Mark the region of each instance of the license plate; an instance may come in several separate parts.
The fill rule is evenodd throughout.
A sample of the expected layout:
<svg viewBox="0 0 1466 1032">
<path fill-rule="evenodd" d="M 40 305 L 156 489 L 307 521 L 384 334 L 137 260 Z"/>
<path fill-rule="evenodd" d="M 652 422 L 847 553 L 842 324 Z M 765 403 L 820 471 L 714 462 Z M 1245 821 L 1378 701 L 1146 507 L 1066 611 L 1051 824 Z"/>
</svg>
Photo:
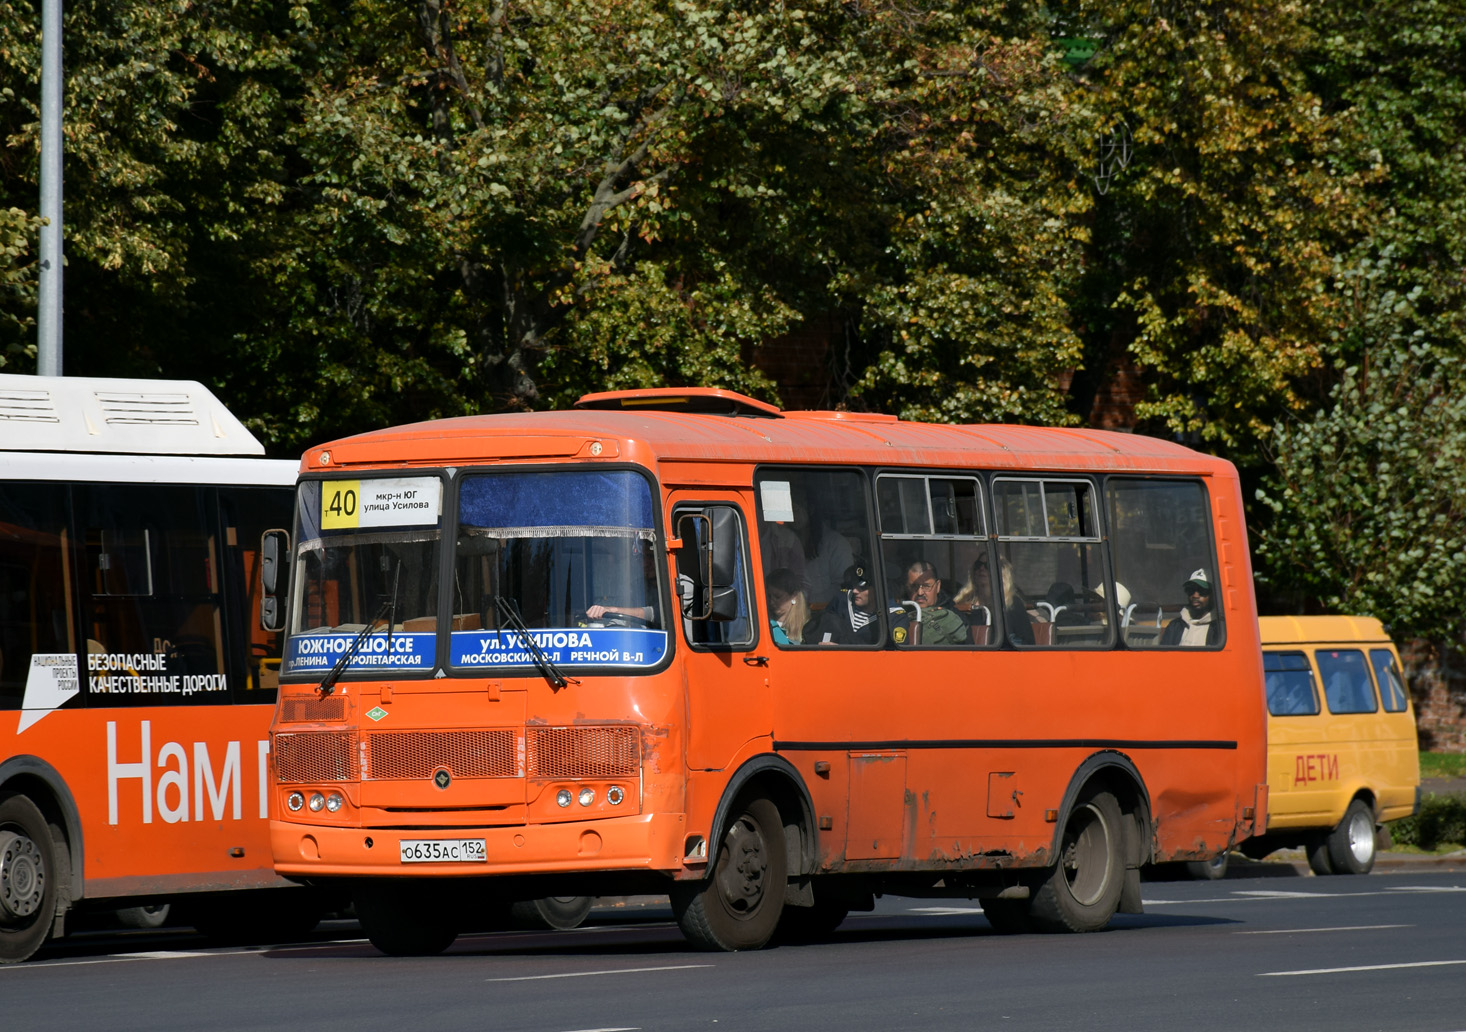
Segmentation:
<svg viewBox="0 0 1466 1032">
<path fill-rule="evenodd" d="M 487 861 L 485 839 L 442 839 L 438 840 L 401 840 L 400 845 L 400 862 L 405 863 L 434 862 L 478 862 L 483 863 Z"/>
</svg>

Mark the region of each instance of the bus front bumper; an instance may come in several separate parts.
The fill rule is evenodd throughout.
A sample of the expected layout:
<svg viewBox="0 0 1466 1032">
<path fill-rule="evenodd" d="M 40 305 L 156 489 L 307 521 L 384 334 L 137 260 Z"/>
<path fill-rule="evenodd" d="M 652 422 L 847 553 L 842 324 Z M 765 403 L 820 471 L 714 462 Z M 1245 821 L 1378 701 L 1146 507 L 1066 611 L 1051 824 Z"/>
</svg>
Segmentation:
<svg viewBox="0 0 1466 1032">
<path fill-rule="evenodd" d="M 687 818 L 682 814 L 645 814 L 598 821 L 482 828 L 393 829 L 320 826 L 270 820 L 270 833 L 276 873 L 297 877 L 368 877 L 397 876 L 460 877 L 600 871 L 676 871 L 681 869 Z M 483 860 L 404 862 L 402 842 L 465 842 L 484 841 Z"/>
</svg>

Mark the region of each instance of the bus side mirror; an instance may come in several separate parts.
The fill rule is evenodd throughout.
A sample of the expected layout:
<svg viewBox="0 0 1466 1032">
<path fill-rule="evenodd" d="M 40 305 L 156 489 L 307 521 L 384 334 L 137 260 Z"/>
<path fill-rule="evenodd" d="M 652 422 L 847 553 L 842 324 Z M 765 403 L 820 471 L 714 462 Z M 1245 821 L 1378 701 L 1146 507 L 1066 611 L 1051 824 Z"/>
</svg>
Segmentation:
<svg viewBox="0 0 1466 1032">
<path fill-rule="evenodd" d="M 266 530 L 261 539 L 261 580 L 262 594 L 260 608 L 260 624 L 267 631 L 278 631 L 284 628 L 284 600 L 288 586 L 289 533 L 283 530 Z"/>
<path fill-rule="evenodd" d="M 709 539 L 707 543 L 708 563 L 711 569 L 709 588 L 709 619 L 719 621 L 735 620 L 738 614 L 738 597 L 736 582 L 737 548 L 739 528 L 735 510 L 726 506 L 716 506 L 709 509 Z"/>
</svg>

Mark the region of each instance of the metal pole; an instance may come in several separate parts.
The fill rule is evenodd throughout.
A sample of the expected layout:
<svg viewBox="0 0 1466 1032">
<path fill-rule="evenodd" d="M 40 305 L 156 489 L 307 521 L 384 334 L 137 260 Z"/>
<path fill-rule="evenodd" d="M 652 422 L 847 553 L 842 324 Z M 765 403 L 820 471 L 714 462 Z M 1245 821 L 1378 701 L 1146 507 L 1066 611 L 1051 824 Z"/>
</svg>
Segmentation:
<svg viewBox="0 0 1466 1032">
<path fill-rule="evenodd" d="M 63 335 L 62 136 L 63 104 L 62 27 L 62 0 L 42 0 L 42 59 L 40 199 L 41 215 L 50 222 L 41 228 L 39 248 L 40 263 L 38 285 L 38 374 L 45 376 L 60 376 L 62 372 Z"/>
</svg>

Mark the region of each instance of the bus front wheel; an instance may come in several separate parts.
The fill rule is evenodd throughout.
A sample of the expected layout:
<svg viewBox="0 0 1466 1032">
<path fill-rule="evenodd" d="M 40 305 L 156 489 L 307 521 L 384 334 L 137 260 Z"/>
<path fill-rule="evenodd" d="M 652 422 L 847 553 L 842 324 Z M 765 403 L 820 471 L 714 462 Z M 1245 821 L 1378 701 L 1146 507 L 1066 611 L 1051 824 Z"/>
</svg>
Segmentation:
<svg viewBox="0 0 1466 1032">
<path fill-rule="evenodd" d="M 779 926 L 787 879 L 787 861 L 783 824 L 777 807 L 767 799 L 755 798 L 738 807 L 722 839 L 707 879 L 679 884 L 670 898 L 682 933 L 695 944 L 709 950 L 730 951 L 758 949 L 768 944 Z"/>
<path fill-rule="evenodd" d="M 59 870 L 51 828 L 41 811 L 25 796 L 14 794 L 0 797 L 0 964 L 26 960 L 46 941 L 54 921 Z"/>
<path fill-rule="evenodd" d="M 1122 814 L 1116 798 L 1110 792 L 1098 791 L 1081 798 L 1068 817 L 1060 842 L 1058 862 L 1048 878 L 1035 894 L 1028 913 L 1036 928 L 1042 931 L 1090 932 L 1103 929 L 1117 910 L 1124 879 Z"/>
</svg>

